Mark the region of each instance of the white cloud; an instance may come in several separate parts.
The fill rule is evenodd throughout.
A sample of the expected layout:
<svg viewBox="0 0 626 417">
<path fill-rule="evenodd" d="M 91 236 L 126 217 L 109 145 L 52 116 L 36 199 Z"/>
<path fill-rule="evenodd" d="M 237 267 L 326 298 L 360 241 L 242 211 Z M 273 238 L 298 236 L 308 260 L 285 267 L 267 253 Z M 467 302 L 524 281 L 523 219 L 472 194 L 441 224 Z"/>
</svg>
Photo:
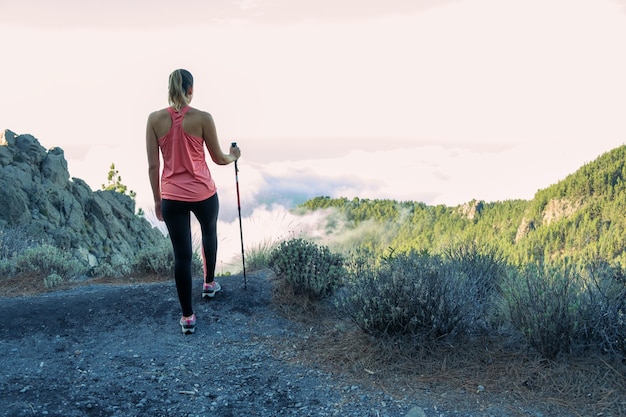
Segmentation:
<svg viewBox="0 0 626 417">
<path fill-rule="evenodd" d="M 218 221 L 218 255 L 217 272 L 228 271 L 234 272 L 241 271 L 243 265 L 241 257 L 241 237 L 243 233 L 244 257 L 256 251 L 268 248 L 283 240 L 296 237 L 319 237 L 323 235 L 324 219 L 324 213 L 313 213 L 306 215 L 297 215 L 281 205 L 269 206 L 256 206 L 251 215 L 242 218 L 242 224 L 240 229 L 238 218 L 228 221 Z"/>
</svg>

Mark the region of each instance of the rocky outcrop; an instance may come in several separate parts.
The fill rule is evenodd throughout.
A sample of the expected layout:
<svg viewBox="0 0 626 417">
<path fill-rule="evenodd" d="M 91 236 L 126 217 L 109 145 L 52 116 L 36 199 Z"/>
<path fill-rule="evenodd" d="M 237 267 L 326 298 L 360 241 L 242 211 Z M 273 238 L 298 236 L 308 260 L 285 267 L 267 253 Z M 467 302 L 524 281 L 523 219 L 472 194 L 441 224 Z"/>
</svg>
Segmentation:
<svg viewBox="0 0 626 417">
<path fill-rule="evenodd" d="M 515 239 L 515 243 L 517 243 L 522 239 L 528 235 L 531 231 L 535 230 L 535 226 L 534 221 L 524 217 L 521 222 L 516 233 Z"/>
<path fill-rule="evenodd" d="M 468 219 L 468 220 L 472 220 L 477 219 L 480 215 L 484 207 L 484 201 L 480 200 L 473 200 L 464 204 L 463 204 L 457 208 L 457 212 L 462 216 Z"/>
<path fill-rule="evenodd" d="M 59 148 L 45 149 L 32 135 L 19 135 L 7 130 L 0 134 L 0 228 L 19 228 L 31 237 L 70 251 L 79 259 L 93 267 L 104 261 L 114 265 L 130 262 L 137 251 L 150 245 L 160 244 L 165 237 L 145 219 L 135 214 L 135 203 L 129 196 L 113 191 L 94 191 L 81 179 L 70 177 L 63 150 Z"/>
<path fill-rule="evenodd" d="M 575 213 L 582 205 L 582 201 L 572 201 L 568 199 L 562 198 L 564 199 L 553 199 L 549 201 L 544 210 L 543 215 L 543 224 L 548 225 L 551 223 L 567 217 Z"/>
<path fill-rule="evenodd" d="M 574 201 L 564 198 L 559 199 L 551 199 L 546 205 L 542 211 L 541 220 L 537 226 L 534 220 L 525 216 L 519 226 L 516 234 L 515 241 L 517 243 L 538 227 L 543 226 L 547 226 L 552 223 L 568 217 L 577 212 L 583 205 L 583 200 L 581 199 Z"/>
</svg>

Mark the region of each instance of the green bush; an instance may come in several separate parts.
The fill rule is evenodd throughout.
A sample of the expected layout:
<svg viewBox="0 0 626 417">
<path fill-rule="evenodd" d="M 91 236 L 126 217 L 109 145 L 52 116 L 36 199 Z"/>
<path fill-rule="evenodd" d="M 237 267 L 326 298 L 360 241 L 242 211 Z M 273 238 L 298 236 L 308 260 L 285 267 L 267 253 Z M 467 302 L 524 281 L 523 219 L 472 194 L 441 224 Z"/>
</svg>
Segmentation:
<svg viewBox="0 0 626 417">
<path fill-rule="evenodd" d="M 133 265 L 127 262 L 119 263 L 114 263 L 109 259 L 103 259 L 96 267 L 92 268 L 91 273 L 92 277 L 112 277 L 119 278 L 128 276 L 132 274 L 133 270 Z"/>
<path fill-rule="evenodd" d="M 0 259 L 10 259 L 27 249 L 36 245 L 31 236 L 22 228 L 17 227 L 9 228 L 4 228 L 0 227 Z"/>
<path fill-rule="evenodd" d="M 133 258 L 127 263 L 115 263 L 105 259 L 91 271 L 93 276 L 102 277 L 123 277 L 135 274 L 144 275 L 144 274 L 162 276 L 173 276 L 174 272 L 174 260 L 173 251 L 169 239 L 163 239 L 160 243 L 154 246 L 145 247 L 135 253 Z M 203 266 L 201 256 L 197 253 L 193 253 L 192 258 L 192 272 L 193 276 L 203 276 Z"/>
<path fill-rule="evenodd" d="M 584 285 L 585 290 L 581 295 L 582 302 L 581 317 L 582 328 L 580 338 L 585 342 L 594 346 L 603 353 L 620 353 L 626 356 L 626 277 L 620 265 L 609 265 L 607 261 L 596 260 L 588 263 L 583 273 Z"/>
<path fill-rule="evenodd" d="M 0 258 L 0 278 L 3 278 L 13 276 L 15 273 L 15 268 L 14 264 L 11 260 L 7 259 L 4 259 Z"/>
<path fill-rule="evenodd" d="M 194 252 L 192 256 L 192 263 L 191 268 L 192 272 L 192 276 L 200 276 L 204 279 L 204 268 L 202 258 L 200 254 L 196 252 Z M 173 268 L 173 263 L 172 266 Z"/>
<path fill-rule="evenodd" d="M 465 277 L 465 295 L 467 302 L 472 304 L 472 309 L 468 312 L 472 327 L 479 327 L 488 328 L 495 323 L 500 294 L 499 289 L 510 267 L 501 252 L 496 249 L 471 242 L 453 246 L 444 249 L 443 254 L 446 263 L 450 263 L 449 268 L 462 272 Z"/>
<path fill-rule="evenodd" d="M 581 306 L 580 291 L 580 277 L 569 267 L 565 266 L 559 267 L 543 265 L 529 265 L 516 272 L 509 273 L 502 287 L 502 293 L 504 298 L 506 312 L 511 324 L 525 336 L 529 344 L 548 359 L 555 359 L 560 353 L 570 353 L 574 347 L 581 328 L 580 321 Z"/>
<path fill-rule="evenodd" d="M 137 252 L 134 261 L 133 272 L 139 274 L 173 275 L 174 267 L 174 258 L 171 244 L 168 239 L 163 239 L 162 244 L 143 248 Z"/>
<path fill-rule="evenodd" d="M 333 254 L 327 247 L 317 245 L 313 243 L 299 238 L 295 238 L 280 243 L 271 253 L 269 259 L 269 265 L 278 277 L 283 279 L 292 287 L 295 294 L 307 296 L 311 299 L 320 299 L 331 295 L 334 289 L 340 282 L 344 274 L 343 257 L 337 254 Z"/>
<path fill-rule="evenodd" d="M 271 255 L 273 251 L 277 246 L 274 241 L 264 241 L 255 246 L 256 247 L 248 248 L 245 252 L 245 262 L 247 270 L 252 271 L 257 271 L 268 267 L 269 265 Z"/>
<path fill-rule="evenodd" d="M 467 330 L 469 311 L 472 307 L 471 300 L 467 299 L 466 294 L 473 294 L 466 289 L 469 282 L 463 272 L 452 263 L 444 263 L 441 257 L 431 255 L 426 252 L 411 252 L 404 254 L 391 254 L 378 265 L 374 262 L 355 262 L 356 268 L 351 269 L 344 291 L 338 302 L 340 306 L 365 333 L 380 337 L 406 337 L 426 341 L 433 341 L 446 336 L 454 336 Z"/>
<path fill-rule="evenodd" d="M 34 273 L 48 276 L 54 274 L 58 275 L 65 280 L 86 274 L 86 267 L 68 252 L 49 244 L 41 244 L 41 245 L 30 247 L 25 250 L 14 258 L 15 262 L 15 270 L 16 274 L 25 273 Z"/>
<path fill-rule="evenodd" d="M 48 289 L 54 288 L 55 287 L 63 283 L 63 278 L 59 275 L 55 273 L 53 273 L 44 278 L 44 287 Z"/>
</svg>

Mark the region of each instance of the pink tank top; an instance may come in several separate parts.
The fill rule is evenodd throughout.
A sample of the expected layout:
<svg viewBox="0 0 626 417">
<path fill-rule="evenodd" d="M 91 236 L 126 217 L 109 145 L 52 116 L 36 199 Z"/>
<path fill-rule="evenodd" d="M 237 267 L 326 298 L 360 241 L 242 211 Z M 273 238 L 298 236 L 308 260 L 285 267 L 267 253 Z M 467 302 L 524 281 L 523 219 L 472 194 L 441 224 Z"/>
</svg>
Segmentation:
<svg viewBox="0 0 626 417">
<path fill-rule="evenodd" d="M 202 201 L 214 195 L 217 190 L 206 162 L 204 150 L 204 139 L 187 134 L 183 129 L 182 123 L 185 115 L 189 109 L 188 105 L 177 112 L 172 107 L 168 108 L 172 121 L 172 126 L 166 135 L 157 140 L 162 153 L 164 163 L 161 180 L 161 197 L 167 199 L 191 202 Z"/>
</svg>

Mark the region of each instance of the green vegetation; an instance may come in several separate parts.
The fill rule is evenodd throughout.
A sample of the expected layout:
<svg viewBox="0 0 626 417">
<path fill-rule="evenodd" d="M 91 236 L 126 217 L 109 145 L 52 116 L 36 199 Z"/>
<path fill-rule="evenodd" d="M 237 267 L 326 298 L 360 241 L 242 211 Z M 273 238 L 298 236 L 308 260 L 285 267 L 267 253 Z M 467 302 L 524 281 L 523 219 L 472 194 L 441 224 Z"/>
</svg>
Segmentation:
<svg viewBox="0 0 626 417">
<path fill-rule="evenodd" d="M 511 324 L 523 334 L 530 345 L 548 359 L 555 359 L 559 354 L 564 352 L 569 353 L 573 348 L 579 324 L 578 320 L 579 314 L 577 275 L 569 268 L 562 268 L 534 266 L 529 266 L 517 274 L 511 274 L 508 281 L 503 285 L 503 296 Z"/>
<path fill-rule="evenodd" d="M 539 191 L 532 201 L 516 200 L 490 203 L 474 201 L 456 207 L 430 206 L 418 202 L 318 197 L 306 202 L 296 209 L 303 213 L 324 210 L 327 215 L 325 227 L 330 249 L 347 257 L 340 282 L 342 286 L 337 303 L 365 333 L 384 339 L 409 338 L 412 342 L 455 339 L 483 333 L 508 335 L 513 330 L 524 337 L 529 346 L 550 360 L 565 354 L 581 354 L 589 352 L 626 354 L 626 275 L 622 265 L 626 265 L 626 145 L 599 157 L 559 183 Z M 285 245 L 274 251 L 274 258 L 283 258 L 284 268 L 296 266 L 300 261 Z M 293 276 L 303 275 L 297 269 Z"/>
<path fill-rule="evenodd" d="M 106 184 L 102 184 L 102 190 L 108 190 L 117 192 L 123 194 L 128 194 L 131 198 L 135 199 L 136 193 L 131 190 L 129 191 L 127 186 L 123 184 L 121 176 L 116 168 L 114 163 L 111 163 L 109 172 L 108 172 Z"/>
<path fill-rule="evenodd" d="M 346 290 L 339 302 L 340 306 L 365 333 L 378 337 L 388 337 L 393 339 L 407 336 L 413 341 L 418 343 L 433 341 L 446 336 L 464 332 L 469 328 L 472 304 L 466 301 L 465 289 L 472 286 L 459 269 L 450 269 L 442 259 L 424 252 L 420 253 L 413 252 L 405 254 L 387 256 L 377 268 L 357 268 L 346 281 Z M 468 288 L 470 294 L 475 292 Z"/>
<path fill-rule="evenodd" d="M 621 268 L 611 266 L 604 261 L 596 261 L 589 262 L 586 268 L 578 270 L 568 265 L 530 265 L 508 276 L 502 287 L 502 294 L 510 322 L 517 329 L 523 333 L 530 345 L 547 358 L 552 359 L 563 353 L 581 354 L 591 350 L 597 353 L 611 353 L 626 354 L 626 325 L 624 314 L 626 310 L 626 283 Z"/>
<path fill-rule="evenodd" d="M 130 196 L 134 201 L 136 198 L 136 192 L 132 190 L 128 190 L 128 187 L 122 183 L 122 178 L 119 172 L 116 168 L 114 163 L 111 163 L 109 171 L 107 175 L 107 182 L 101 186 L 101 189 L 107 191 L 114 191 L 126 195 Z M 137 216 L 144 216 L 145 214 L 144 210 L 140 207 L 137 212 Z"/>
<path fill-rule="evenodd" d="M 332 209 L 327 226 L 331 235 L 341 224 L 341 232 L 361 237 L 351 241 L 351 245 L 383 253 L 389 246 L 400 252 L 427 250 L 437 252 L 461 242 L 476 242 L 496 247 L 508 261 L 519 266 L 530 263 L 567 261 L 583 268 L 587 258 L 598 258 L 626 266 L 626 163 L 626 145 L 600 156 L 596 161 L 586 165 L 560 182 L 537 192 L 532 201 L 516 200 L 489 203 L 475 200 L 457 207 L 431 206 L 418 202 L 318 197 L 303 203 L 298 209 L 303 212 Z M 347 248 L 338 242 L 336 248 L 341 251 Z"/>
<path fill-rule="evenodd" d="M 252 272 L 267 268 L 269 264 L 271 255 L 278 243 L 270 240 L 266 240 L 250 248 L 247 248 L 245 252 L 245 257 L 246 267 L 248 271 Z"/>
<path fill-rule="evenodd" d="M 14 274 L 36 274 L 45 276 L 46 286 L 51 287 L 56 285 L 62 281 L 71 277 L 80 275 L 85 272 L 85 267 L 75 258 L 67 252 L 47 243 L 33 246 L 27 248 L 22 252 L 16 253 L 13 260 L 14 270 Z"/>
<path fill-rule="evenodd" d="M 42 276 L 43 283 L 45 288 L 51 288 L 70 281 L 87 277 L 115 277 L 119 278 L 137 276 L 172 276 L 174 269 L 173 255 L 169 239 L 164 237 L 160 245 L 144 248 L 135 253 L 129 253 L 125 258 L 111 259 L 101 259 L 97 265 L 89 266 L 86 261 L 80 262 L 80 256 L 64 248 L 59 248 L 46 242 L 43 236 L 39 238 L 33 237 L 20 228 L 0 228 L 0 277 Z M 194 253 L 192 260 L 192 273 L 196 276 L 202 276 L 203 270 L 202 261 L 199 253 Z"/>
<path fill-rule="evenodd" d="M 299 238 L 295 238 L 280 243 L 270 254 L 269 265 L 279 278 L 283 278 L 288 285 L 292 288 L 294 293 L 306 296 L 311 299 L 319 299 L 330 296 L 343 275 L 342 265 L 343 261 L 341 256 L 331 253 L 328 248 Z"/>
<path fill-rule="evenodd" d="M 136 253 L 135 260 L 135 267 L 133 268 L 135 272 L 140 274 L 169 275 L 173 275 L 174 257 L 170 242 L 164 238 L 161 245 L 152 247 L 143 248 Z M 193 269 L 197 272 L 202 269 L 196 265 Z M 199 260 L 198 255 L 194 257 L 196 264 Z"/>
<path fill-rule="evenodd" d="M 553 360 L 564 354 L 608 353 L 626 355 L 626 282 L 621 270 L 602 262 L 594 262 L 584 271 L 569 265 L 543 264 L 527 265 L 521 269 L 506 263 L 503 257 L 495 250 L 473 244 L 462 244 L 454 248 L 448 248 L 441 254 L 432 254 L 426 251 L 398 253 L 392 251 L 378 258 L 368 250 L 357 250 L 346 259 L 329 251 L 327 247 L 317 245 L 302 239 L 292 239 L 283 242 L 273 250 L 269 265 L 279 278 L 292 287 L 293 293 L 314 300 L 333 294 L 335 288 L 340 288 L 335 299 L 336 306 L 364 332 L 386 343 L 406 343 L 414 349 L 421 345 L 443 341 L 455 345 L 469 337 L 488 334 L 492 337 L 506 337 L 515 331 L 524 338 L 529 346 L 548 359 Z"/>
</svg>

